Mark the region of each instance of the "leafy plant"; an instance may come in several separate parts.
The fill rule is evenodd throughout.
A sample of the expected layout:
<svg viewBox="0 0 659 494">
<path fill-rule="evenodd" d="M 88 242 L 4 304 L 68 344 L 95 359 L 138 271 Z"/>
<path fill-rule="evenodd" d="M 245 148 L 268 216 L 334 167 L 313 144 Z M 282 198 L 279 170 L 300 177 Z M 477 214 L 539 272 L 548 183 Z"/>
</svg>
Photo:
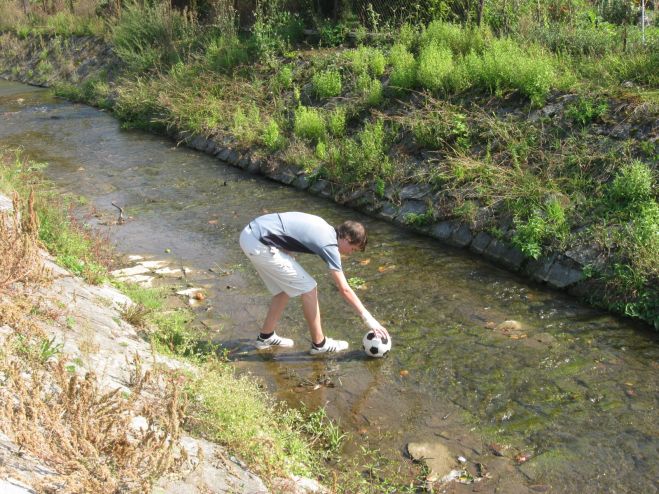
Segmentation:
<svg viewBox="0 0 659 494">
<path fill-rule="evenodd" d="M 326 131 L 325 121 L 320 111 L 314 108 L 299 106 L 295 111 L 294 132 L 296 136 L 313 141 L 318 141 L 324 138 Z"/>
<path fill-rule="evenodd" d="M 568 119 L 577 124 L 584 127 L 594 121 L 601 119 L 606 113 L 608 109 L 608 104 L 604 101 L 598 101 L 585 97 L 580 97 L 576 103 L 567 106 L 565 110 L 565 114 Z"/>
<path fill-rule="evenodd" d="M 345 108 L 341 107 L 337 107 L 329 113 L 327 117 L 327 127 L 329 131 L 332 135 L 336 137 L 340 137 L 344 135 L 346 131 L 347 114 Z"/>
<path fill-rule="evenodd" d="M 641 205 L 652 201 L 655 188 L 655 182 L 652 171 L 647 165 L 639 161 L 636 161 L 621 168 L 609 186 L 607 192 L 610 202 L 619 208 L 636 208 Z"/>
<path fill-rule="evenodd" d="M 453 57 L 450 49 L 435 44 L 431 44 L 423 48 L 419 56 L 417 72 L 417 80 L 421 86 L 432 91 L 436 91 L 447 86 L 446 82 L 448 78 L 453 70 Z"/>
<path fill-rule="evenodd" d="M 233 35 L 223 35 L 211 39 L 205 50 L 204 59 L 208 67 L 212 70 L 219 72 L 225 72 L 229 71 L 235 67 L 248 61 L 249 55 L 247 48 L 237 36 Z"/>
<path fill-rule="evenodd" d="M 312 78 L 313 89 L 315 94 L 318 98 L 327 98 L 341 95 L 342 85 L 342 80 L 340 72 L 335 69 L 330 69 L 316 74 Z"/>
<path fill-rule="evenodd" d="M 361 74 L 356 81 L 356 87 L 361 93 L 365 101 L 368 106 L 377 106 L 381 104 L 384 98 L 382 83 L 377 79 L 371 79 L 367 74 Z"/>
<path fill-rule="evenodd" d="M 264 145 L 271 151 L 276 151 L 280 149 L 285 145 L 285 141 L 280 131 L 279 126 L 275 119 L 270 119 L 267 124 L 263 129 L 261 138 Z"/>
<path fill-rule="evenodd" d="M 414 87 L 416 83 L 416 61 L 413 55 L 408 51 L 406 47 L 400 44 L 396 44 L 392 46 L 389 55 L 389 60 L 393 68 L 391 73 L 389 85 L 397 89 L 410 89 Z"/>
</svg>

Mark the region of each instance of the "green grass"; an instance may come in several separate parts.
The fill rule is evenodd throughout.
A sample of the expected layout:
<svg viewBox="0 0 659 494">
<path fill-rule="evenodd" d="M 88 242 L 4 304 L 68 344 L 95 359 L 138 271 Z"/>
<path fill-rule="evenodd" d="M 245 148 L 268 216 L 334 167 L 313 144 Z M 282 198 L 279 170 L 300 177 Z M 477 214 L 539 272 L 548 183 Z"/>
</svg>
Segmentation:
<svg viewBox="0 0 659 494">
<path fill-rule="evenodd" d="M 24 157 L 19 150 L 0 149 L 0 189 L 9 195 L 15 190 L 21 197 L 27 197 L 36 186 L 35 207 L 39 224 L 39 238 L 55 258 L 56 262 L 91 283 L 97 284 L 107 280 L 107 268 L 111 262 L 112 252 L 106 240 L 98 238 L 86 227 L 75 220 L 67 209 L 75 203 L 74 197 L 61 194 L 40 178 L 39 172 L 47 165 L 31 161 Z"/>
</svg>

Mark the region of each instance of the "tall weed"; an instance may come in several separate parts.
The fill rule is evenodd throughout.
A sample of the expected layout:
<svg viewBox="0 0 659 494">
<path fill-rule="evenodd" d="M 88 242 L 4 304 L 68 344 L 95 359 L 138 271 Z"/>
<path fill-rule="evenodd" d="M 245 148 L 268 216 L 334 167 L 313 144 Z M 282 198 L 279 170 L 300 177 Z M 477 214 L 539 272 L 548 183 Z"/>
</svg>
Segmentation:
<svg viewBox="0 0 659 494">
<path fill-rule="evenodd" d="M 487 28 L 481 28 L 463 27 L 459 25 L 441 21 L 432 21 L 422 33 L 420 37 L 420 44 L 422 49 L 433 45 L 449 48 L 455 55 L 465 55 L 471 52 L 482 53 L 493 37 Z"/>
<path fill-rule="evenodd" d="M 431 44 L 422 48 L 419 56 L 417 72 L 416 78 L 421 86 L 432 91 L 437 91 L 448 87 L 448 81 L 454 67 L 452 53 L 450 49 L 436 44 Z"/>
<path fill-rule="evenodd" d="M 316 142 L 324 138 L 326 131 L 326 126 L 324 118 L 320 111 L 314 108 L 300 106 L 295 110 L 294 133 L 296 136 Z"/>
<path fill-rule="evenodd" d="M 409 52 L 406 47 L 400 44 L 396 44 L 392 46 L 389 55 L 389 60 L 393 68 L 390 76 L 389 85 L 398 90 L 412 89 L 416 83 L 416 61 L 412 53 Z"/>
<path fill-rule="evenodd" d="M 113 43 L 115 52 L 124 63 L 129 70 L 138 73 L 161 67 L 167 67 L 180 60 L 184 59 L 192 47 L 196 30 L 195 24 L 186 16 L 173 8 L 166 2 L 148 3 L 142 4 L 134 2 L 125 5 L 120 19 L 113 31 Z"/>
</svg>

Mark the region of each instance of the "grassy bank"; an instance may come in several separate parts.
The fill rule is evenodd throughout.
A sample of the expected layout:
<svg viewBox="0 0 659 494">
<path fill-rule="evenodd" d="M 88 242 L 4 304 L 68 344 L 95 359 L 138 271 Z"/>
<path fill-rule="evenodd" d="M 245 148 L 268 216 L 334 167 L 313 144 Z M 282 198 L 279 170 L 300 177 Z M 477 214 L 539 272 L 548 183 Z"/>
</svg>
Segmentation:
<svg viewBox="0 0 659 494">
<path fill-rule="evenodd" d="M 188 310 L 171 308 L 166 290 L 119 283 L 108 276 L 114 258 L 107 241 L 74 220 L 58 195 L 39 173 L 47 164 L 31 162 L 17 150 L 0 150 L 0 191 L 6 195 L 16 195 L 15 206 L 21 217 L 9 215 L 23 225 L 20 229 L 7 229 L 4 215 L 0 224 L 0 325 L 10 325 L 14 331 L 10 337 L 0 339 L 0 393 L 6 406 L 0 407 L 0 429 L 59 472 L 65 485 L 76 485 L 88 492 L 112 492 L 120 486 L 128 492 L 149 492 L 154 481 L 169 470 L 175 471 L 178 464 L 167 441 L 146 440 L 129 446 L 122 444 L 130 417 L 141 414 L 175 440 L 183 430 L 227 446 L 269 484 L 274 478 L 298 475 L 316 478 L 332 488 L 332 492 L 415 492 L 414 483 L 404 485 L 393 475 L 397 467 L 374 451 L 366 449 L 349 460 L 340 459 L 340 450 L 346 435 L 327 416 L 324 410 L 293 410 L 273 401 L 259 381 L 250 376 L 238 376 L 219 349 L 201 342 L 192 327 L 194 315 Z M 135 377 L 130 394 L 107 393 L 97 387 L 96 377 L 89 373 L 83 382 L 72 381 L 76 364 L 42 328 L 64 317 L 44 305 L 43 296 L 33 295 L 35 285 L 48 285 L 47 275 L 40 267 L 39 247 L 46 247 L 59 263 L 92 283 L 111 282 L 135 302 L 124 308 L 121 317 L 139 330 L 151 343 L 155 351 L 183 362 L 188 370 L 172 371 L 157 367 L 146 374 L 139 361 L 132 362 Z M 30 376 L 42 386 L 29 392 L 23 376 Z M 154 410 L 168 410 L 166 414 L 155 414 Z M 42 418 L 35 420 L 30 410 Z"/>
<path fill-rule="evenodd" d="M 296 167 L 312 181 L 324 179 L 346 190 L 366 189 L 395 203 L 402 185 L 419 184 L 431 189 L 425 214 L 409 214 L 404 221 L 417 229 L 441 220 L 456 219 L 516 247 L 530 260 L 570 251 L 585 262 L 586 290 L 592 302 L 624 315 L 641 318 L 659 328 L 659 212 L 656 189 L 659 150 L 656 139 L 659 30 L 651 24 L 643 31 L 631 22 L 634 12 L 610 11 L 591 3 L 570 4 L 569 17 L 547 6 L 540 12 L 525 3 L 520 12 L 503 15 L 498 4 L 489 5 L 482 24 L 448 22 L 461 17 L 453 10 L 360 24 L 348 15 L 335 24 L 287 11 L 283 2 L 273 2 L 256 9 L 250 31 L 239 30 L 237 12 L 218 3 L 211 18 L 206 10 L 179 12 L 163 4 L 127 5 L 105 25 L 102 35 L 111 40 L 122 65 L 122 77 L 109 81 L 102 74 L 77 85 L 60 84 L 57 94 L 112 110 L 125 126 L 160 132 L 175 129 L 186 135 L 205 135 Z M 301 35 L 304 24 L 318 29 L 320 45 L 304 45 Z M 16 31 L 42 32 L 25 19 L 12 27 Z"/>
</svg>

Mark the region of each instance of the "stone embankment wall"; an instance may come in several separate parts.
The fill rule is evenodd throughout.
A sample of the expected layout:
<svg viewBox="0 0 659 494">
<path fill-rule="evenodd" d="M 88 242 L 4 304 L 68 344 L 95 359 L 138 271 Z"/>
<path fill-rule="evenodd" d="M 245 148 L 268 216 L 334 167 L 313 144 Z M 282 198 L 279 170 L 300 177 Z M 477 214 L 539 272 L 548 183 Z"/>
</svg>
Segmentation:
<svg viewBox="0 0 659 494">
<path fill-rule="evenodd" d="M 241 149 L 232 138 L 215 139 L 181 133 L 173 128 L 171 137 L 179 142 L 239 168 L 332 200 L 372 216 L 430 236 L 448 245 L 468 250 L 492 262 L 533 280 L 578 296 L 593 295 L 594 282 L 583 275 L 585 267 L 595 261 L 594 252 L 588 245 L 578 249 L 553 254 L 536 260 L 525 257 L 520 250 L 504 240 L 511 231 L 512 221 L 499 225 L 499 236 L 495 237 L 473 225 L 449 218 L 436 218 L 433 224 L 416 227 L 405 222 L 410 213 L 422 215 L 430 210 L 438 211 L 442 196 L 424 185 L 408 185 L 390 186 L 383 197 L 377 196 L 375 186 L 354 191 L 323 180 L 312 180 L 299 169 L 271 157 L 264 157 L 248 149 Z M 57 81 L 78 83 L 101 70 L 111 74 L 116 61 L 111 49 L 101 41 L 90 38 L 70 38 L 64 41 L 56 37 L 21 40 L 10 34 L 0 35 L 0 77 L 27 83 L 47 86 Z M 43 65 L 41 54 L 48 43 L 63 47 L 57 61 L 51 61 L 48 76 L 38 69 Z M 536 118 L 549 115 L 565 105 L 570 96 L 562 96 L 535 112 Z"/>
</svg>

